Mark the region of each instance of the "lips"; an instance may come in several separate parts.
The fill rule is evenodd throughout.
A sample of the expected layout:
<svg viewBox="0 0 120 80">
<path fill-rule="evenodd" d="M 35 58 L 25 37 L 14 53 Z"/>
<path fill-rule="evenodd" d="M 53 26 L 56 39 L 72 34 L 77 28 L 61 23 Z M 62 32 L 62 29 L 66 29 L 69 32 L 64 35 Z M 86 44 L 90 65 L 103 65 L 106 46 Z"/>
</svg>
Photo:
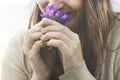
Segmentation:
<svg viewBox="0 0 120 80">
<path fill-rule="evenodd" d="M 71 20 L 71 18 L 75 15 L 72 15 L 76 12 L 68 12 L 65 14 L 68 14 Z"/>
<path fill-rule="evenodd" d="M 76 11 L 71 10 L 73 11 L 69 10 L 67 10 L 63 9 L 65 10 L 61 9 L 63 10 L 58 9 L 64 13 L 69 15 L 69 19 L 72 19 L 75 15 L 74 16 L 75 12 Z M 69 20 L 68 19 L 68 21 L 69 21 Z"/>
</svg>

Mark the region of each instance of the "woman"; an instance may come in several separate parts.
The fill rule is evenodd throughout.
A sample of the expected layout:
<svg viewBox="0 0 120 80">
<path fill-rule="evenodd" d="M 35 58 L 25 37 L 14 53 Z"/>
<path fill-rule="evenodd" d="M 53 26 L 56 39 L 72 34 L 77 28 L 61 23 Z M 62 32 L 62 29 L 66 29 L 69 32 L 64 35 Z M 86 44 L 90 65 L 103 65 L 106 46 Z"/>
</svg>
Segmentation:
<svg viewBox="0 0 120 80">
<path fill-rule="evenodd" d="M 120 43 L 120 38 L 119 34 L 120 30 L 119 26 L 120 24 L 118 15 L 113 13 L 110 6 L 110 0 L 36 0 L 36 5 L 33 11 L 29 24 L 29 28 L 28 30 L 23 32 L 12 39 L 8 47 L 7 53 L 6 55 L 3 63 L 2 80 L 120 80 L 120 47 L 119 49 Z M 55 21 L 49 19 L 43 18 L 42 19 L 40 15 L 46 6 L 51 4 L 55 4 L 57 9 L 68 14 L 70 19 L 63 25 Z M 56 47 L 50 52 L 47 48 L 43 48 L 41 44 L 43 40 L 47 40 L 48 39 L 50 40 L 45 44 L 48 46 Z M 45 29 L 41 26 L 46 25 Z"/>
</svg>

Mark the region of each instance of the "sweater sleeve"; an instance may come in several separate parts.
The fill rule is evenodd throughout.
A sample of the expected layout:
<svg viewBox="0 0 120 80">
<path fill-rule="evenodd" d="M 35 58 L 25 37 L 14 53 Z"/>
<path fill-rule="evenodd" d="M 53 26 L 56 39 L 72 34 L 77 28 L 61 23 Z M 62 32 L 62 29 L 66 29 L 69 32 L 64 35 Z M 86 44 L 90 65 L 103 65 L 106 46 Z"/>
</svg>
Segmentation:
<svg viewBox="0 0 120 80">
<path fill-rule="evenodd" d="M 19 35 L 15 36 L 10 40 L 10 41 L 6 50 L 6 53 L 3 61 L 2 68 L 1 76 L 2 80 L 28 80 L 28 79 L 24 71 L 24 67 L 22 61 L 22 56 L 18 40 L 17 39 L 19 38 L 17 38 Z"/>
<path fill-rule="evenodd" d="M 79 63 L 79 64 L 72 68 L 72 69 L 61 76 L 60 77 L 59 76 L 60 80 L 96 80 L 91 74 L 87 68 L 84 60 Z"/>
<path fill-rule="evenodd" d="M 114 66 L 115 76 L 114 74 L 115 80 L 120 80 L 120 48 L 118 48 L 118 50 L 116 52 L 115 54 L 114 52 L 115 56 Z M 120 46 L 120 42 L 119 40 L 119 44 Z"/>
<path fill-rule="evenodd" d="M 118 68 L 116 72 L 116 80 L 120 80 L 120 58 L 119 61 L 117 65 Z M 119 53 L 120 53 L 120 52 L 119 51 Z"/>
</svg>

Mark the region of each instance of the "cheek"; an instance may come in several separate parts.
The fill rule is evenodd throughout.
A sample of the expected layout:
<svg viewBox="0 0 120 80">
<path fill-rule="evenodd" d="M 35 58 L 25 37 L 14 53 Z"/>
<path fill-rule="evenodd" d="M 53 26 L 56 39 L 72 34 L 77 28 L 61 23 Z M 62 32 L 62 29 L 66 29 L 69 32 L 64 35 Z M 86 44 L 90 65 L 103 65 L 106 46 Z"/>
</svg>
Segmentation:
<svg viewBox="0 0 120 80">
<path fill-rule="evenodd" d="M 69 5 L 72 9 L 76 10 L 80 10 L 82 8 L 83 4 L 83 0 L 65 0 L 64 2 L 68 4 L 66 5 Z"/>
</svg>

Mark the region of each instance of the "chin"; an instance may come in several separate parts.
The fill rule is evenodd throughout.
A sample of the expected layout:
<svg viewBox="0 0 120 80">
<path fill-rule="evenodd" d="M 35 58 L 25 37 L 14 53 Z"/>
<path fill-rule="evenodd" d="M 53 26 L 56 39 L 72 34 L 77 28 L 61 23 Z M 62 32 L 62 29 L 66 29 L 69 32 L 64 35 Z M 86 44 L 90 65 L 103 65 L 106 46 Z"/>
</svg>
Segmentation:
<svg viewBox="0 0 120 80">
<path fill-rule="evenodd" d="M 71 29 L 79 25 L 80 25 L 80 18 L 78 19 L 71 19 L 64 24 L 66 26 Z"/>
<path fill-rule="evenodd" d="M 71 12 L 69 19 L 64 25 L 68 27 L 68 28 L 72 28 L 79 25 L 80 24 L 81 14 L 79 13 L 76 14 L 76 12 L 72 13 Z"/>
</svg>

